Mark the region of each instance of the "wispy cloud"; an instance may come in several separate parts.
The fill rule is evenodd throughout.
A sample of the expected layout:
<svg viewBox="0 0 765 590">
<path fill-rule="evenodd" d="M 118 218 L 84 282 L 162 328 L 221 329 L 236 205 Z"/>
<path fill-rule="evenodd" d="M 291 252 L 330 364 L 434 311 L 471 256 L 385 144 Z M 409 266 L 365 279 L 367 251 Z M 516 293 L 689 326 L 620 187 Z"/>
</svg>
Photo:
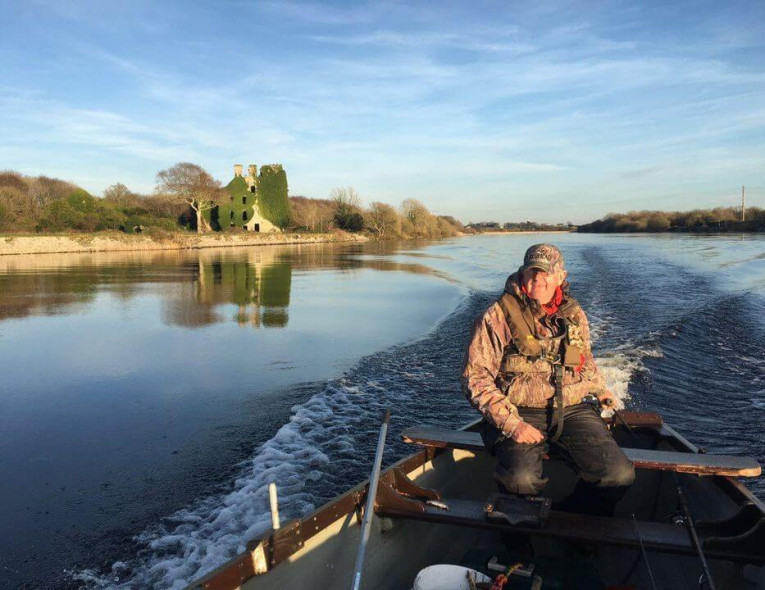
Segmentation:
<svg viewBox="0 0 765 590">
<path fill-rule="evenodd" d="M 315 41 L 340 45 L 357 46 L 374 46 L 391 49 L 399 48 L 426 49 L 459 49 L 480 52 L 515 54 L 529 53 L 538 50 L 537 46 L 529 42 L 512 40 L 507 30 L 503 31 L 501 37 L 493 39 L 489 36 L 478 31 L 472 31 L 470 35 L 454 32 L 423 32 L 409 33 L 387 30 L 378 30 L 369 33 L 346 35 L 316 35 L 309 38 Z"/>
<path fill-rule="evenodd" d="M 39 27 L 49 35 L 54 77 L 25 74 L 22 67 L 0 81 L 0 114 L 7 123 L 0 131 L 4 144 L 17 148 L 0 152 L 11 167 L 39 141 L 96 160 L 104 154 L 152 180 L 156 170 L 182 159 L 195 160 L 225 179 L 233 159 L 285 162 L 293 192 L 322 197 L 335 185 L 356 184 L 370 200 L 415 193 L 443 213 L 465 212 L 464 190 L 479 190 L 470 200 L 509 210 L 524 198 L 559 200 L 562 195 L 592 203 L 582 214 L 591 217 L 614 186 L 647 197 L 683 175 L 721 186 L 761 162 L 765 129 L 765 69 L 760 35 L 751 35 L 735 46 L 727 11 L 705 19 L 669 6 L 658 10 L 635 5 L 584 7 L 563 1 L 551 5 L 363 3 L 351 4 L 300 2 L 231 3 L 219 12 L 170 2 L 161 12 L 140 3 L 122 9 L 125 37 L 94 24 L 83 2 L 73 1 L 62 9 L 70 30 L 57 30 L 54 18 L 41 17 Z M 751 18 L 751 30 L 765 34 L 764 26 Z M 76 83 L 62 91 L 67 73 Z M 666 19 L 673 21 L 672 34 L 667 33 Z M 66 176 L 78 181 L 77 170 Z"/>
</svg>

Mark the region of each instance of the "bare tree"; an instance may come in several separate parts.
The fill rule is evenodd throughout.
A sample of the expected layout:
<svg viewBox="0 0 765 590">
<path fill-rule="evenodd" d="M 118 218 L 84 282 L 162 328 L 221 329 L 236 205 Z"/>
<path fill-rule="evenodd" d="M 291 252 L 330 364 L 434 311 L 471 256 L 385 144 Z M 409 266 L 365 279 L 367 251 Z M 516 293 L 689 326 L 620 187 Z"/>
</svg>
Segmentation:
<svg viewBox="0 0 765 590">
<path fill-rule="evenodd" d="M 197 232 L 202 233 L 205 226 L 209 229 L 209 224 L 203 219 L 203 212 L 211 209 L 217 205 L 223 197 L 223 193 L 220 182 L 216 180 L 200 166 L 186 162 L 182 162 L 158 173 L 156 179 L 156 191 L 166 195 L 175 201 L 188 204 L 196 213 L 197 223 Z"/>
<path fill-rule="evenodd" d="M 358 210 L 361 204 L 361 199 L 354 187 L 350 186 L 346 188 L 337 187 L 332 189 L 330 193 L 330 199 L 333 200 L 338 208 L 343 208 L 347 210 Z"/>
<path fill-rule="evenodd" d="M 365 217 L 367 228 L 381 239 L 392 234 L 399 234 L 401 227 L 401 223 L 399 215 L 393 207 L 387 204 L 379 202 L 373 202 L 370 206 L 369 212 Z"/>
<path fill-rule="evenodd" d="M 435 230 L 435 220 L 423 203 L 415 199 L 405 199 L 401 205 L 401 211 L 404 218 L 410 222 L 415 235 L 420 236 L 428 236 Z"/>
<path fill-rule="evenodd" d="M 364 228 L 364 220 L 360 210 L 361 198 L 353 187 L 331 189 L 330 196 L 335 203 L 334 222 L 337 227 L 344 230 L 357 232 Z"/>
<path fill-rule="evenodd" d="M 134 204 L 138 199 L 138 195 L 129 190 L 128 187 L 121 183 L 116 183 L 104 189 L 103 193 L 104 199 L 119 206 L 128 206 Z"/>
<path fill-rule="evenodd" d="M 313 222 L 313 227 L 315 231 L 325 232 L 329 231 L 333 224 L 334 216 L 332 209 L 324 207 L 318 207 Z"/>
<path fill-rule="evenodd" d="M 40 177 L 30 182 L 27 197 L 26 209 L 36 217 L 44 207 L 56 199 L 50 188 L 49 184 L 44 182 Z"/>
<path fill-rule="evenodd" d="M 334 217 L 336 206 L 332 201 L 319 199 L 314 199 L 298 196 L 290 197 L 291 205 L 291 214 L 292 224 L 294 228 L 304 228 L 313 231 L 327 231 L 330 227 Z"/>
<path fill-rule="evenodd" d="M 314 202 L 310 202 L 305 205 L 304 216 L 305 226 L 313 231 L 324 232 L 328 230 L 332 223 L 334 217 L 333 210 L 328 207 L 323 207 L 318 203 Z"/>
</svg>

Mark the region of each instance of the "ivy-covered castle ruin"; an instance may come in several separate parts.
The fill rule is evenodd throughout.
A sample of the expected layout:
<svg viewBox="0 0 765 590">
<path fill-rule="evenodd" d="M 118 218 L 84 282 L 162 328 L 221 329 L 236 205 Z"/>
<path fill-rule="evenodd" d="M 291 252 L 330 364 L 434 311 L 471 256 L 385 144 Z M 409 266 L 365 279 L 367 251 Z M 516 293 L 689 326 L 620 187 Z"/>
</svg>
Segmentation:
<svg viewBox="0 0 765 590">
<path fill-rule="evenodd" d="M 223 202 L 208 212 L 210 226 L 217 231 L 224 231 L 236 228 L 247 231 L 267 233 L 281 231 L 287 224 L 289 217 L 288 187 L 286 173 L 280 164 L 261 165 L 259 173 L 256 164 L 249 165 L 247 177 L 243 175 L 243 166 L 237 163 L 234 167 L 234 178 L 224 187 L 230 196 L 230 202 Z"/>
</svg>

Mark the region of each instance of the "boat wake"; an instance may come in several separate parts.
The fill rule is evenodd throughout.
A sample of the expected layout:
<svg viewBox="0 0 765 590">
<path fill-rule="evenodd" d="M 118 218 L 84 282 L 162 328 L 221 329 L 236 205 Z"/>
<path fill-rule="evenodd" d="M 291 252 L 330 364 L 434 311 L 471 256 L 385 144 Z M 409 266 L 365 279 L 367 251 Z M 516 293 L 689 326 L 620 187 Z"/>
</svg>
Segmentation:
<svg viewBox="0 0 765 590">
<path fill-rule="evenodd" d="M 392 434 L 416 423 L 456 427 L 478 417 L 461 394 L 458 377 L 473 320 L 495 299 L 495 294 L 474 292 L 468 296 L 456 311 L 419 340 L 364 358 L 342 378 L 330 382 L 318 393 L 292 409 L 290 418 L 269 441 L 256 448 L 251 458 L 240 464 L 238 474 L 225 492 L 209 496 L 165 518 L 160 523 L 136 535 L 134 557 L 115 562 L 108 571 L 84 570 L 72 573 L 72 579 L 90 589 L 151 587 L 178 590 L 245 549 L 245 542 L 271 528 L 267 486 L 273 481 L 278 487 L 280 513 L 283 520 L 303 516 L 368 476 L 381 416 L 385 408 L 392 408 Z M 661 355 L 657 348 L 624 344 L 597 358 L 608 383 L 623 405 L 628 399 L 628 385 L 635 373 L 644 372 L 643 358 Z M 389 464 L 413 450 L 391 435 L 386 448 L 385 464 Z"/>
<path fill-rule="evenodd" d="M 302 516 L 368 476 L 383 408 L 392 408 L 392 434 L 416 423 L 456 427 L 478 417 L 461 394 L 458 375 L 473 320 L 495 299 L 496 293 L 472 291 L 458 308 L 421 339 L 365 358 L 341 378 L 325 384 L 305 402 L 292 407 L 290 418 L 271 439 L 255 448 L 223 492 L 205 498 L 173 514 L 136 536 L 132 557 L 114 563 L 107 571 L 80 570 L 71 577 L 86 588 L 181 588 L 243 550 L 245 541 L 270 529 L 267 487 L 273 481 L 278 486 L 282 519 Z M 758 318 L 765 317 L 764 297 L 755 293 L 725 294 L 713 277 L 696 274 L 677 264 L 657 261 L 655 257 L 636 258 L 631 243 L 609 242 L 609 248 L 586 247 L 572 251 L 569 260 L 575 282 L 571 288 L 590 316 L 594 355 L 621 407 L 661 412 L 668 421 L 691 439 L 714 452 L 753 455 L 763 461 L 765 449 L 761 434 L 765 426 L 765 329 Z M 384 462 L 388 464 L 412 451 L 395 436 L 389 436 Z M 756 482 L 750 486 L 762 496 L 765 486 Z"/>
</svg>

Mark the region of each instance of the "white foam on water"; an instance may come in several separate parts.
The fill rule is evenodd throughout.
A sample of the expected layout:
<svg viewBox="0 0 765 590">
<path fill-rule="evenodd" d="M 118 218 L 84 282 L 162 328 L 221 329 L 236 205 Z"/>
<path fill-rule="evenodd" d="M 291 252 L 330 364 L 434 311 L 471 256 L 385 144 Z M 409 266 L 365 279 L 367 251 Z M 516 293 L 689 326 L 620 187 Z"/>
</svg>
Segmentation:
<svg viewBox="0 0 765 590">
<path fill-rule="evenodd" d="M 140 547 L 137 557 L 129 562 L 120 561 L 113 564 L 110 574 L 104 576 L 89 570 L 72 573 L 72 577 L 89 588 L 166 588 L 178 590 L 245 550 L 245 541 L 263 534 L 271 525 L 268 498 L 268 484 L 277 483 L 281 518 L 286 520 L 304 515 L 315 509 L 310 484 L 321 479 L 330 460 L 326 452 L 331 452 L 333 458 L 356 455 L 354 439 L 346 434 L 349 420 L 345 409 L 353 404 L 351 398 L 361 393 L 358 387 L 346 387 L 341 380 L 292 410 L 291 419 L 244 464 L 230 491 L 203 499 L 191 507 L 179 510 L 160 524 L 145 531 L 135 538 Z M 361 411 L 355 418 L 360 421 L 368 411 Z M 371 389 L 380 388 L 377 383 Z"/>
<path fill-rule="evenodd" d="M 643 359 L 647 357 L 657 358 L 664 356 L 658 345 L 638 345 L 628 342 L 612 348 L 596 357 L 596 362 L 604 377 L 608 387 L 616 399 L 616 404 L 614 408 L 602 411 L 604 416 L 610 416 L 614 410 L 621 410 L 625 408 L 627 402 L 631 397 L 628 392 L 629 385 L 634 375 L 648 370 L 643 363 Z M 590 339 L 593 345 L 610 331 L 611 326 L 614 322 L 612 315 L 596 300 L 592 301 L 589 314 Z"/>
<path fill-rule="evenodd" d="M 647 357 L 661 358 L 663 354 L 658 347 L 637 346 L 632 344 L 625 344 L 596 358 L 596 362 L 604 376 L 607 385 L 616 399 L 616 410 L 624 409 L 626 403 L 630 398 L 628 391 L 629 384 L 635 374 L 649 370 L 643 365 L 643 359 Z"/>
</svg>

